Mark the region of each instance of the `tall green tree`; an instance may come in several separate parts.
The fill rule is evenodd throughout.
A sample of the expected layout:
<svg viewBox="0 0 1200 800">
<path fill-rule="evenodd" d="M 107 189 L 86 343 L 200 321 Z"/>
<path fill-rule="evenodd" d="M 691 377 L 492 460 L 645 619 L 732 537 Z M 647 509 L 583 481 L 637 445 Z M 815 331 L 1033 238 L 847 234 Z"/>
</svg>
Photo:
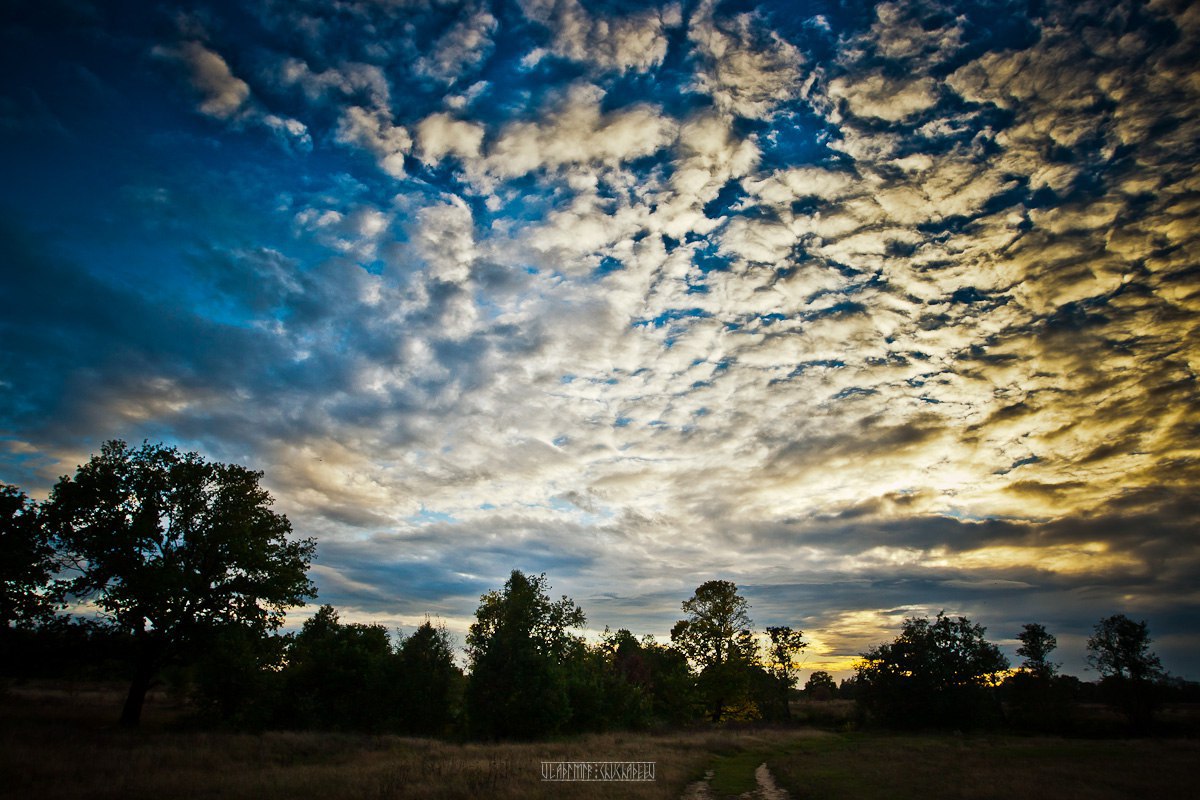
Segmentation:
<svg viewBox="0 0 1200 800">
<path fill-rule="evenodd" d="M 879 722 L 896 727 L 941 726 L 963 728 L 974 727 L 998 715 L 998 705 L 992 693 L 1000 674 L 1008 668 L 1008 662 L 997 646 L 983 638 L 987 630 L 963 617 L 951 618 L 939 613 L 934 621 L 924 618 L 906 618 L 900 636 L 891 643 L 880 645 L 863 654 L 857 669 L 855 693 L 857 699 Z"/>
<path fill-rule="evenodd" d="M 767 670 L 778 686 L 778 701 L 779 712 L 784 719 L 791 719 L 789 696 L 792 689 L 796 684 L 801 663 L 801 654 L 808 645 L 803 639 L 803 632 L 787 626 L 766 627 L 769 640 L 766 663 Z"/>
<path fill-rule="evenodd" d="M 685 655 L 676 648 L 658 643 L 649 635 L 641 640 L 641 656 L 648 682 L 651 702 L 651 725 L 678 725 L 690 722 L 695 718 L 695 711 L 698 706 L 698 696 L 690 665 Z"/>
<path fill-rule="evenodd" d="M 286 666 L 283 671 L 284 695 L 279 718 L 286 726 L 327 730 L 355 730 L 379 733 L 394 728 L 399 711 L 401 683 L 394 652 L 386 628 L 374 624 L 342 623 L 336 610 L 331 605 L 322 605 L 295 636 L 286 654 Z"/>
<path fill-rule="evenodd" d="M 547 594 L 549 588 L 545 575 L 530 577 L 515 569 L 502 589 L 484 594 L 466 640 L 470 671 L 467 690 L 467 709 L 471 730 L 477 735 L 492 738 L 534 738 L 555 733 L 571 715 L 567 689 L 566 664 L 582 643 L 575 631 L 585 623 L 584 612 L 567 596 L 553 602 Z"/>
<path fill-rule="evenodd" d="M 35 504 L 16 486 L 0 484 L 0 633 L 6 632 L 10 625 L 26 625 L 47 619 L 53 611 L 50 589 L 51 576 L 55 569 L 54 551 Z"/>
<path fill-rule="evenodd" d="M 101 452 L 55 485 L 45 509 L 48 528 L 75 574 L 68 587 L 71 595 L 92 599 L 115 627 L 131 635 L 135 643 L 132 683 L 120 718 L 124 725 L 137 725 L 148 689 L 159 668 L 183 655 L 214 628 L 235 624 L 263 634 L 281 625 L 286 609 L 316 594 L 306 572 L 314 549 L 312 540 L 291 540 L 288 519 L 271 510 L 271 496 L 258 484 L 262 474 L 237 465 L 206 462 L 200 455 L 149 442 L 134 450 L 116 439 L 103 445 Z"/>
<path fill-rule="evenodd" d="M 401 729 L 408 733 L 419 735 L 439 735 L 447 732 L 457 716 L 463 688 L 463 674 L 454 661 L 454 647 L 449 633 L 443 625 L 435 626 L 427 619 L 413 634 L 404 639 L 397 648 L 401 699 L 400 718 Z"/>
<path fill-rule="evenodd" d="M 687 617 L 674 625 L 671 632 L 671 642 L 699 671 L 697 687 L 705 703 L 708 715 L 713 722 L 720 722 L 729 707 L 743 704 L 750 688 L 751 668 L 755 663 L 756 648 L 751 632 L 752 623 L 748 615 L 749 604 L 739 593 L 734 583 L 722 580 L 710 580 L 699 586 L 691 598 L 683 602 L 682 607 Z"/>
</svg>

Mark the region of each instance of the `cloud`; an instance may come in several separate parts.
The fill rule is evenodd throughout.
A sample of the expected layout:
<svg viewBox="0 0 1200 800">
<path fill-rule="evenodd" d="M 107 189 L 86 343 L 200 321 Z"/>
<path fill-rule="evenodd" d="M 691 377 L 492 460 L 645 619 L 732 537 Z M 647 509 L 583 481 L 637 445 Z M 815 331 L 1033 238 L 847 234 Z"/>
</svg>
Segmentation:
<svg viewBox="0 0 1200 800">
<path fill-rule="evenodd" d="M 287 58 L 278 67 L 278 80 L 285 86 L 299 86 L 310 100 L 317 100 L 332 92 L 351 98 L 361 97 L 369 101 L 370 106 L 381 109 L 388 107 L 391 92 L 387 77 L 378 65 L 348 62 L 315 74 L 305 61 L 295 58 Z"/>
<path fill-rule="evenodd" d="M 595 65 L 598 69 L 645 72 L 663 63 L 668 48 L 667 31 L 683 24 L 679 3 L 672 3 L 660 8 L 652 8 L 622 16 L 593 15 L 577 0 L 522 0 L 521 5 L 527 17 L 549 28 L 552 33 L 551 52 L 560 57 Z M 529 56 L 529 66 L 536 62 L 537 57 Z"/>
<path fill-rule="evenodd" d="M 414 67 L 417 73 L 452 85 L 466 72 L 476 68 L 486 60 L 494 47 L 493 37 L 498 27 L 498 20 L 485 9 L 475 8 L 452 25 L 433 45 L 430 54 L 419 59 Z"/>
<path fill-rule="evenodd" d="M 220 55 L 200 42 L 192 40 L 170 47 L 160 45 L 153 48 L 151 52 L 155 57 L 179 63 L 186 69 L 189 82 L 200 97 L 197 111 L 216 119 L 237 123 L 259 123 L 280 134 L 284 141 L 292 142 L 303 149 L 311 148 L 311 138 L 303 122 L 263 111 L 254 99 L 249 84 L 234 75 L 227 63 Z"/>
<path fill-rule="evenodd" d="M 769 118 L 780 105 L 804 95 L 807 85 L 802 82 L 801 64 L 803 60 L 799 50 L 776 33 L 758 25 L 754 13 L 744 13 L 728 19 L 717 17 L 715 0 L 703 0 L 693 13 L 688 33 L 699 57 L 695 80 L 696 90 L 709 94 L 719 109 L 749 118 Z"/>
<path fill-rule="evenodd" d="M 246 82 L 234 76 L 223 58 L 197 41 L 186 41 L 174 48 L 156 47 L 153 54 L 162 58 L 177 60 L 187 68 L 189 80 L 192 86 L 201 96 L 199 109 L 202 113 L 222 119 L 228 119 L 241 112 L 251 96 L 250 88 Z"/>
<path fill-rule="evenodd" d="M 437 113 L 427 117 L 418 124 L 416 129 L 418 146 L 423 160 L 432 163 L 436 163 L 448 155 L 453 155 L 463 160 L 477 159 L 480 155 L 485 132 L 481 125 L 457 119 L 447 113 Z"/>
<path fill-rule="evenodd" d="M 504 127 L 488 148 L 486 166 L 490 173 L 510 179 L 543 168 L 553 169 L 569 165 L 597 163 L 613 167 L 631 159 L 651 155 L 670 144 L 674 137 L 675 124 L 652 105 L 638 104 L 608 112 L 602 112 L 603 90 L 591 84 L 577 83 L 568 88 L 558 105 L 541 119 L 534 122 L 514 122 Z"/>
<path fill-rule="evenodd" d="M 381 169 L 390 176 L 398 179 L 406 176 L 404 159 L 412 147 L 412 138 L 403 126 L 394 124 L 388 113 L 382 110 L 371 110 L 358 106 L 349 106 L 343 111 L 337 130 L 337 140 L 342 143 L 363 148 L 375 156 Z"/>
<path fill-rule="evenodd" d="M 892 122 L 901 120 L 931 108 L 937 101 L 936 88 L 933 80 L 927 77 L 911 81 L 888 78 L 876 72 L 858 79 L 852 83 L 844 78 L 838 78 L 830 82 L 828 92 L 829 97 L 844 99 L 851 113 L 861 117 L 872 117 Z"/>
</svg>

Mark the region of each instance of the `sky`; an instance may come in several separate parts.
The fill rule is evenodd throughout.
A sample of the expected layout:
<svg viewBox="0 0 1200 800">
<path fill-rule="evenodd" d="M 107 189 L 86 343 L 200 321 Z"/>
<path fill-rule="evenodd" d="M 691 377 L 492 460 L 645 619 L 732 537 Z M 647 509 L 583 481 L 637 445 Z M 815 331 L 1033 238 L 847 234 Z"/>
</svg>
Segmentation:
<svg viewBox="0 0 1200 800">
<path fill-rule="evenodd" d="M 512 569 L 541 574 L 585 609 L 590 631 L 623 627 L 664 640 L 696 586 L 715 577 L 737 583 L 757 625 L 793 625 L 811 642 L 805 666 L 846 675 L 861 651 L 895 637 L 904 618 L 946 611 L 978 621 L 1012 658 L 1022 624 L 1039 621 L 1057 636 L 1063 670 L 1085 678 L 1085 642 L 1099 618 L 1120 612 L 1149 623 L 1155 650 L 1171 673 L 1200 680 L 1200 330 L 1200 6 L 1183 2 L 859 2 L 488 0 L 258 0 L 175 3 L 116 0 L 7 0 L 0 14 L 0 479 L 40 497 L 109 439 L 160 441 L 260 470 L 279 510 L 318 545 L 310 577 L 343 619 L 409 629 L 431 615 L 462 638 L 483 593 L 500 587 Z"/>
</svg>

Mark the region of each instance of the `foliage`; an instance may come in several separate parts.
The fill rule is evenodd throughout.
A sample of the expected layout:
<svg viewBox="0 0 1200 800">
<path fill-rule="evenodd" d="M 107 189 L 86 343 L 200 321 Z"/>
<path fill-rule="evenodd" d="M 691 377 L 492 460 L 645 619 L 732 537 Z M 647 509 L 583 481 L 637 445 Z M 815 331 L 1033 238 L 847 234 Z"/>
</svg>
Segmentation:
<svg viewBox="0 0 1200 800">
<path fill-rule="evenodd" d="M 1159 657 L 1150 650 L 1151 641 L 1146 621 L 1135 622 L 1123 614 L 1116 614 L 1103 619 L 1095 626 L 1094 633 L 1088 640 L 1088 662 L 1103 678 L 1101 685 L 1104 696 L 1109 703 L 1120 708 L 1135 726 L 1141 727 L 1151 723 L 1157 702 L 1155 682 L 1161 680 L 1164 675 Z"/>
<path fill-rule="evenodd" d="M 1038 677 L 1047 679 L 1056 674 L 1059 664 L 1049 661 L 1049 655 L 1057 646 L 1056 637 L 1049 633 L 1043 625 L 1036 623 L 1028 623 L 1023 626 L 1023 631 L 1016 637 L 1023 643 L 1016 651 L 1017 655 L 1023 657 L 1022 668 L 1033 675 Z"/>
<path fill-rule="evenodd" d="M 581 647 L 569 662 L 569 694 L 572 713 L 568 726 L 573 732 L 593 730 L 644 729 L 654 724 L 653 707 L 653 676 L 642 644 L 626 628 L 613 633 L 606 629 L 602 642 L 595 647 Z"/>
<path fill-rule="evenodd" d="M 240 625 L 262 634 L 281 625 L 286 607 L 300 604 L 315 592 L 305 573 L 315 545 L 311 540 L 289 541 L 289 520 L 270 510 L 271 498 L 258 484 L 261 474 L 236 465 L 207 463 L 196 453 L 180 454 L 176 449 L 147 443 L 134 450 L 121 441 L 110 441 L 71 477 L 60 478 L 45 508 L 50 532 L 76 575 L 67 585 L 71 595 L 93 598 L 115 627 L 133 636 L 136 647 L 131 687 L 121 719 L 124 724 L 137 724 L 149 683 L 160 668 L 203 640 L 206 633 L 226 625 Z"/>
<path fill-rule="evenodd" d="M 1146 621 L 1135 623 L 1123 614 L 1116 614 L 1102 620 L 1096 625 L 1093 636 L 1088 639 L 1088 663 L 1104 677 L 1115 677 L 1138 681 L 1152 680 L 1163 674 L 1160 660 L 1149 648 L 1150 638 Z"/>
<path fill-rule="evenodd" d="M 224 728 L 260 730 L 279 724 L 280 719 L 279 708 L 290 708 L 291 699 L 285 695 L 282 671 L 291 637 L 275 635 L 264 636 L 245 626 L 230 624 L 212 628 L 203 634 L 203 645 L 193 657 L 186 672 L 191 684 L 191 699 L 199 721 Z"/>
<path fill-rule="evenodd" d="M 671 632 L 672 643 L 699 671 L 697 688 L 712 722 L 720 722 L 727 707 L 743 704 L 750 689 L 750 666 L 755 663 L 756 649 L 752 636 L 747 601 L 738 594 L 736 585 L 729 581 L 711 580 L 698 587 L 691 598 L 681 605 L 688 617 L 677 622 Z"/>
<path fill-rule="evenodd" d="M 651 723 L 656 726 L 667 725 L 678 725 L 691 721 L 695 716 L 694 711 L 699 701 L 689 663 L 683 653 L 673 647 L 659 644 L 648 636 L 642 640 L 640 654 L 645 663 L 651 703 Z"/>
<path fill-rule="evenodd" d="M 579 645 L 579 637 L 570 631 L 585 624 L 585 615 L 566 595 L 556 602 L 548 598 L 546 576 L 530 577 L 514 570 L 502 590 L 484 594 L 466 640 L 471 673 L 466 696 L 470 729 L 477 735 L 489 737 L 533 738 L 555 733 L 570 716 L 565 663 Z"/>
<path fill-rule="evenodd" d="M 1008 721 L 1013 727 L 1044 732 L 1057 732 L 1066 730 L 1070 724 L 1070 715 L 1073 704 L 1072 685 L 1056 674 L 1059 665 L 1049 660 L 1049 655 L 1057 646 L 1056 637 L 1049 633 L 1043 625 L 1036 623 L 1027 623 L 1017 637 L 1021 644 L 1016 653 L 1023 658 L 1021 669 L 1007 676 L 1002 685 L 1001 695 L 1008 707 Z"/>
<path fill-rule="evenodd" d="M 61 615 L 50 618 L 34 627 L 27 626 L 6 629 L 0 666 L 5 676 L 20 679 L 59 679 L 71 681 L 128 681 L 130 676 L 129 665 L 133 651 L 131 637 L 127 634 L 91 619 Z"/>
<path fill-rule="evenodd" d="M 389 729 L 399 705 L 397 677 L 391 644 L 386 629 L 378 625 L 342 624 L 333 606 L 324 605 L 303 626 L 287 650 L 287 664 L 283 676 L 285 702 L 281 710 L 284 727 L 377 732 Z"/>
<path fill-rule="evenodd" d="M 56 567 L 53 548 L 39 517 L 37 505 L 17 487 L 0 483 L 0 636 L 12 625 L 26 626 L 45 621 L 52 615 L 53 606 L 49 590 L 50 578 Z"/>
<path fill-rule="evenodd" d="M 825 670 L 816 670 L 809 677 L 805 684 L 804 689 L 805 694 L 808 698 L 816 700 L 829 700 L 838 696 L 838 687 L 832 676 Z"/>
<path fill-rule="evenodd" d="M 857 668 L 856 697 L 870 715 L 884 724 L 895 727 L 941 726 L 971 729 L 997 716 L 998 708 L 990 690 L 996 684 L 998 674 L 1008 668 L 1008 662 L 997 646 L 984 639 L 985 629 L 963 617 L 953 619 L 939 612 L 935 621 L 924 618 L 906 618 L 899 638 L 890 643 L 881 645 L 866 652 Z"/>
<path fill-rule="evenodd" d="M 803 632 L 786 626 L 766 627 L 769 640 L 766 662 L 766 670 L 776 685 L 776 692 L 769 706 L 773 711 L 769 713 L 764 709 L 764 716 L 790 718 L 789 696 L 797 681 L 801 654 L 808 645 L 803 639 Z"/>
<path fill-rule="evenodd" d="M 404 639 L 397 648 L 401 703 L 399 729 L 413 735 L 437 735 L 449 732 L 458 715 L 464 679 L 461 671 L 454 662 L 454 648 L 449 634 L 444 626 L 435 626 L 427 620 L 411 635 Z"/>
</svg>

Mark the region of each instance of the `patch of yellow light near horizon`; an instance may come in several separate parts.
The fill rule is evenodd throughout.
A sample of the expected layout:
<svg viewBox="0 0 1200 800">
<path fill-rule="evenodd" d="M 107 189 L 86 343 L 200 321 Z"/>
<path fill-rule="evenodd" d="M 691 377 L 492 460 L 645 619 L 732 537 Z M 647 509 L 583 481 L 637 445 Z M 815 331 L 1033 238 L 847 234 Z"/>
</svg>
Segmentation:
<svg viewBox="0 0 1200 800">
<path fill-rule="evenodd" d="M 856 667 L 862 660 L 858 654 L 853 656 L 834 656 L 813 658 L 804 662 L 801 671 L 810 673 L 818 670 L 828 672 L 836 678 L 840 676 L 844 678 L 856 672 Z M 798 688 L 803 688 L 802 681 Z"/>
<path fill-rule="evenodd" d="M 904 619 L 913 616 L 927 616 L 933 612 L 922 606 L 904 606 L 891 609 L 864 609 L 842 612 L 826 623 L 821 630 L 805 631 L 805 638 L 810 642 L 800 671 L 805 672 L 823 670 L 840 679 L 851 676 L 861 659 L 861 653 L 879 644 L 894 640 L 899 633 Z"/>
<path fill-rule="evenodd" d="M 858 655 L 848 655 L 835 653 L 833 647 L 826 636 L 819 632 L 804 631 L 804 637 L 809 643 L 801 658 L 801 671 L 813 671 L 822 670 L 832 674 L 853 672 L 856 665 L 860 659 Z"/>
<path fill-rule="evenodd" d="M 1035 547 L 1011 546 L 988 547 L 946 555 L 944 548 L 932 551 L 929 558 L 923 561 L 926 566 L 974 570 L 979 569 L 1007 569 L 1021 567 L 1034 567 L 1041 570 L 1064 574 L 1076 574 L 1100 572 L 1118 568 L 1142 566 L 1142 562 L 1126 554 L 1113 552 L 1106 542 L 1088 542 L 1074 545 Z"/>
</svg>

